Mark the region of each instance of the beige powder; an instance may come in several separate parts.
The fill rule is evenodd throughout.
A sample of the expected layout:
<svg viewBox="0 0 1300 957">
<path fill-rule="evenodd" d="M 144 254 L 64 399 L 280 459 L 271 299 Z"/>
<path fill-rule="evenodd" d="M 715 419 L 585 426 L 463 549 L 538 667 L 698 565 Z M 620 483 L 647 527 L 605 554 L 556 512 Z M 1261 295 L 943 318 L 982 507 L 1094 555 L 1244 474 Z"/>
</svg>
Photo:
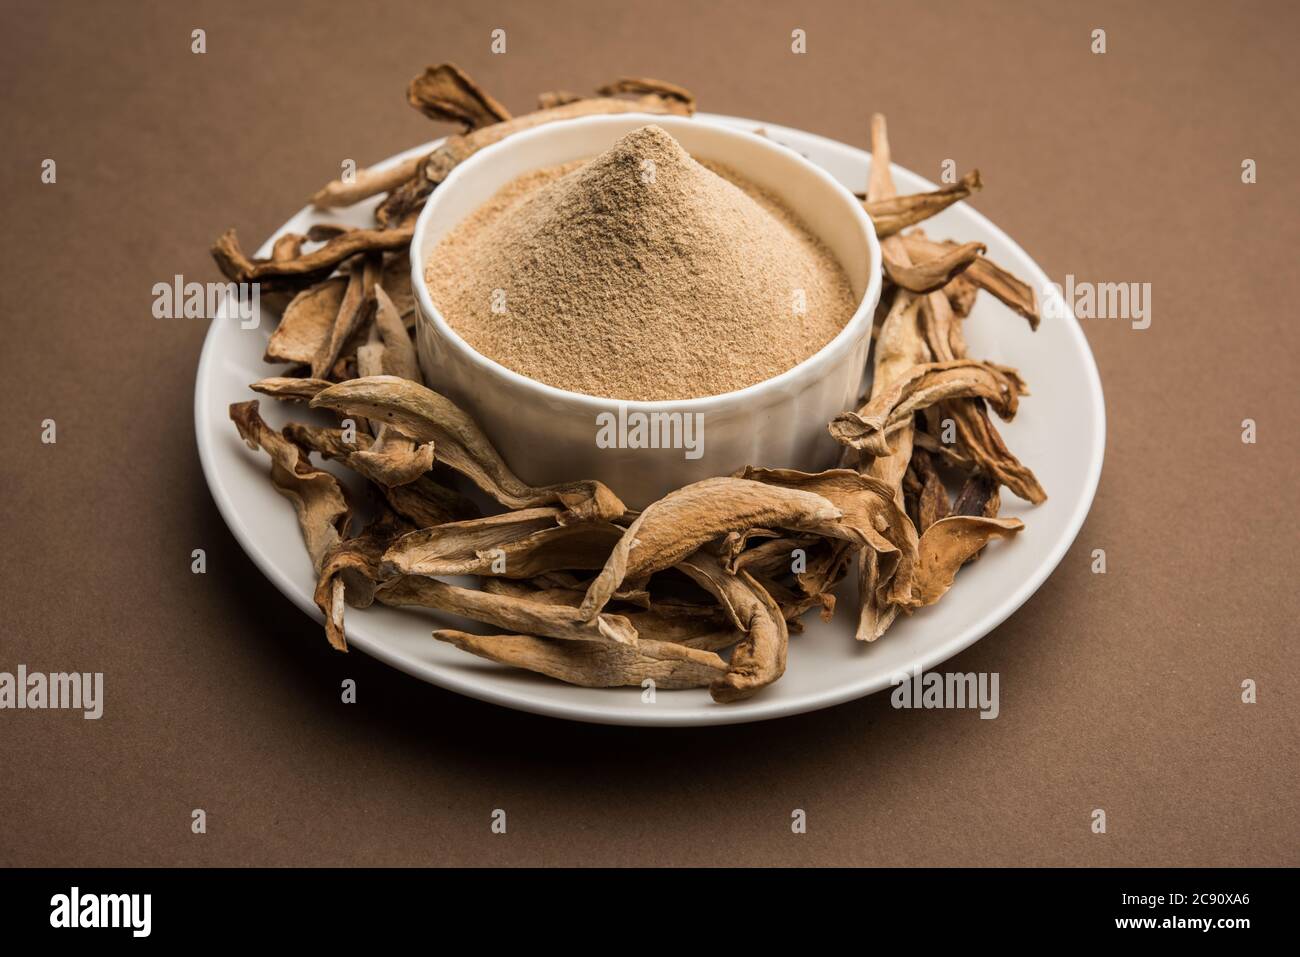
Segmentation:
<svg viewBox="0 0 1300 957">
<path fill-rule="evenodd" d="M 661 127 L 647 126 L 629 134 L 595 159 L 537 171 L 512 182 L 443 238 L 425 266 L 431 296 L 451 326 L 477 351 L 522 374 L 560 388 L 613 399 L 666 401 L 738 390 L 782 373 L 818 351 L 844 327 L 856 307 L 848 279 L 837 259 L 778 200 L 726 170 L 697 163 Z"/>
</svg>

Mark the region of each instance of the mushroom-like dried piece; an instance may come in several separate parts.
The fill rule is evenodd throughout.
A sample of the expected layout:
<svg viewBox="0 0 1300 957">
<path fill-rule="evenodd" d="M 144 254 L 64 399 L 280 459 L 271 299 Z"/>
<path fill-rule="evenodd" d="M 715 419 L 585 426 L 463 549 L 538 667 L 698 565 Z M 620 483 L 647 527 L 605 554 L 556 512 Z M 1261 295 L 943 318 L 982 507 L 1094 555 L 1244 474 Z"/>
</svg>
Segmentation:
<svg viewBox="0 0 1300 957">
<path fill-rule="evenodd" d="M 918 261 L 908 261 L 896 255 L 893 248 L 883 256 L 885 271 L 890 280 L 905 289 L 920 294 L 924 294 L 939 290 L 965 271 L 987 251 L 985 245 L 977 242 L 971 242 L 944 249 L 941 255 Z"/>
<path fill-rule="evenodd" d="M 376 287 L 381 263 L 377 256 L 367 255 L 352 262 L 348 276 L 348 285 L 328 337 L 312 360 L 312 377 L 317 378 L 326 378 L 340 357 L 347 342 L 374 315 L 375 303 L 373 291 Z"/>
<path fill-rule="evenodd" d="M 882 239 L 927 219 L 982 188 L 980 174 L 977 168 L 964 175 L 959 182 L 947 185 L 930 192 L 889 197 L 862 203 L 872 220 L 878 237 Z"/>
<path fill-rule="evenodd" d="M 407 93 L 408 103 L 431 119 L 462 124 L 464 133 L 510 119 L 511 115 L 505 107 L 481 88 L 461 69 L 450 63 L 442 63 L 426 68 L 424 72 L 410 81 Z"/>
<path fill-rule="evenodd" d="M 339 542 L 326 552 L 318 576 L 314 600 L 324 617 L 327 639 L 333 648 L 347 652 L 344 624 L 344 603 L 357 608 L 368 608 L 373 602 L 376 585 L 381 579 L 381 558 L 388 543 L 405 529 L 404 524 L 391 513 L 385 512 L 359 536 Z"/>
<path fill-rule="evenodd" d="M 748 571 L 757 577 L 772 578 L 787 574 L 793 574 L 796 566 L 796 553 L 801 553 L 806 557 L 808 552 L 824 541 L 818 536 L 777 537 L 759 545 L 725 557 L 724 567 L 733 573 Z"/>
<path fill-rule="evenodd" d="M 284 261 L 296 258 L 301 254 L 301 247 L 308 237 L 301 234 L 291 233 L 285 233 L 274 239 L 271 256 L 272 261 Z"/>
<path fill-rule="evenodd" d="M 589 619 L 601 610 L 625 580 L 636 581 L 675 564 L 714 538 L 749 528 L 788 528 L 794 530 L 820 530 L 832 527 L 844 516 L 828 499 L 814 493 L 737 478 L 711 478 L 683 487 L 647 507 L 623 534 L 604 567 L 589 588 L 582 606 L 582 614 Z"/>
<path fill-rule="evenodd" d="M 973 402 L 942 403 L 940 410 L 953 420 L 957 443 L 965 450 L 976 469 L 995 478 L 1016 495 L 1034 504 L 1039 504 L 1047 499 L 1046 493 L 1032 471 L 1022 463 L 1008 448 L 988 416 L 987 411 L 981 403 Z"/>
<path fill-rule="evenodd" d="M 482 576 L 480 584 L 484 590 L 492 593 L 509 595 L 547 603 L 579 607 L 587 589 L 572 573 L 565 571 L 545 571 L 531 578 L 514 580 L 502 577 Z M 708 618 L 715 622 L 719 620 L 718 606 L 686 606 L 660 601 L 655 604 L 656 615 L 666 618 L 677 617 Z M 646 610 L 651 609 L 652 601 L 647 589 L 625 589 L 616 593 L 614 600 Z M 660 638 L 660 634 L 651 634 L 651 638 Z M 629 615 L 624 610 L 620 614 Z"/>
<path fill-rule="evenodd" d="M 952 505 L 952 514 L 981 517 L 995 517 L 1000 509 L 999 484 L 987 476 L 978 473 L 970 476 L 965 480 Z"/>
<path fill-rule="evenodd" d="M 683 112 L 688 115 L 694 113 L 696 101 L 694 96 L 689 90 L 672 83 L 649 78 L 625 77 L 599 87 L 596 92 L 601 96 L 612 97 L 630 94 L 640 97 L 651 96 L 661 98 L 679 103 Z"/>
<path fill-rule="evenodd" d="M 544 92 L 538 95 L 537 106 L 539 110 L 550 109 L 579 101 L 585 98 L 583 95 L 563 90 Z"/>
<path fill-rule="evenodd" d="M 472 501 L 422 474 L 409 481 L 396 483 L 403 476 L 380 472 L 373 460 L 357 459 L 358 453 L 367 451 L 374 446 L 370 437 L 358 431 L 350 442 L 345 440 L 344 430 L 337 428 L 327 428 L 291 423 L 284 428 L 284 435 L 305 450 L 317 452 L 326 458 L 339 461 L 370 479 L 392 509 L 416 529 L 478 517 L 479 510 Z M 380 479 L 390 479 L 397 484 L 390 485 Z"/>
<path fill-rule="evenodd" d="M 1031 471 L 1008 450 L 989 417 L 984 402 L 978 397 L 946 400 L 935 406 L 939 419 L 952 419 L 960 447 L 969 463 L 967 470 L 979 470 L 992 475 L 1021 497 L 1036 503 L 1045 500 L 1046 494 Z M 936 359 L 949 360 L 961 357 L 965 351 L 964 341 L 956 333 L 960 326 L 953 316 L 947 298 L 940 293 L 932 293 L 924 299 L 922 312 L 927 330 L 927 339 L 932 345 Z M 999 409 L 1002 418 L 1010 418 Z"/>
<path fill-rule="evenodd" d="M 340 234 L 320 247 L 295 258 L 280 261 L 250 259 L 242 251 L 234 229 L 227 230 L 212 247 L 212 254 L 223 274 L 233 282 L 261 282 L 265 288 L 269 280 L 291 280 L 301 285 L 309 285 L 325 278 L 344 261 L 360 253 L 401 249 L 409 246 L 414 226 L 380 230 L 356 229 Z"/>
<path fill-rule="evenodd" d="M 969 473 L 976 469 L 976 464 L 974 460 L 966 450 L 955 445 L 944 444 L 936 435 L 928 431 L 915 430 L 914 435 L 914 447 L 923 449 L 930 454 L 942 460 L 945 464 L 964 472 Z M 942 410 L 943 406 L 938 406 L 935 410 Z"/>
<path fill-rule="evenodd" d="M 817 549 L 810 555 L 806 569 L 794 576 L 798 587 L 808 597 L 819 601 L 833 609 L 834 598 L 830 593 L 845 576 L 857 551 L 839 542 L 826 542 L 823 547 Z M 877 552 L 875 560 L 880 560 Z M 829 616 L 824 615 L 827 621 Z"/>
<path fill-rule="evenodd" d="M 649 93 L 634 100 L 600 97 L 580 100 L 526 114 L 461 135 L 448 137 L 427 157 L 413 177 L 389 195 L 376 211 L 377 222 L 388 225 L 404 224 L 438 185 L 442 183 L 455 167 L 475 153 L 515 133 L 547 123 L 592 115 L 634 112 L 660 114 L 689 115 L 694 109 L 677 97 Z"/>
<path fill-rule="evenodd" d="M 271 479 L 277 490 L 292 502 L 314 570 L 320 570 L 326 552 L 338 543 L 348 521 L 349 510 L 340 485 L 334 476 L 311 465 L 309 458 L 300 447 L 268 426 L 260 417 L 258 399 L 230 405 L 229 413 L 241 436 L 250 448 L 264 450 L 271 458 Z"/>
<path fill-rule="evenodd" d="M 745 637 L 733 650 L 726 673 L 710 685 L 710 695 L 719 703 L 743 700 L 780 678 L 785 669 L 788 643 L 788 630 L 785 616 L 765 589 L 747 571 L 735 576 L 724 569 L 713 556 L 705 552 L 698 552 L 679 563 L 677 567 L 718 598 L 723 605 L 731 609 Z"/>
<path fill-rule="evenodd" d="M 398 376 L 418 383 L 422 381 L 414 345 L 396 305 L 381 284 L 376 284 L 372 291 L 376 305 L 373 329 L 378 345 L 372 354 L 378 359 L 376 365 L 379 371 L 373 372 L 362 370 L 363 375 L 379 374 Z"/>
<path fill-rule="evenodd" d="M 922 533 L 937 521 L 947 517 L 950 507 L 946 489 L 929 453 L 919 448 L 913 448 L 912 467 L 920 484 L 917 500 L 918 528 Z"/>
<path fill-rule="evenodd" d="M 370 327 L 368 342 L 357 349 L 357 364 L 359 376 L 391 374 L 417 382 L 421 381 L 414 347 L 396 308 L 379 283 L 372 290 L 375 305 L 374 320 Z M 351 466 L 376 481 L 389 487 L 409 484 L 433 466 L 434 446 L 432 442 L 419 444 L 383 425 L 376 431 L 375 441 L 369 449 L 356 452 L 348 462 Z"/>
<path fill-rule="evenodd" d="M 574 607 L 546 603 L 450 585 L 434 579 L 415 576 L 404 576 L 384 582 L 375 592 L 375 599 L 391 606 L 417 606 L 435 609 L 517 632 L 568 640 L 636 645 L 637 633 L 629 620 L 622 615 L 602 614 L 590 620 L 582 617 Z"/>
<path fill-rule="evenodd" d="M 979 292 L 979 286 L 972 282 L 966 274 L 956 276 L 942 291 L 956 317 L 964 318 L 970 314 Z M 980 262 L 988 262 L 982 258 Z"/>
<path fill-rule="evenodd" d="M 567 510 L 560 521 L 611 520 L 621 517 L 626 507 L 608 488 L 598 481 L 580 481 L 541 487 L 528 486 L 512 472 L 472 419 L 450 400 L 416 383 L 390 376 L 377 376 L 347 381 L 322 392 L 312 401 L 312 405 L 360 415 L 375 421 L 390 423 L 405 435 L 420 442 L 436 442 L 439 461 L 465 475 L 488 494 L 510 509 L 561 503 Z"/>
<path fill-rule="evenodd" d="M 333 384 L 329 381 L 321 379 L 290 377 L 269 377 L 253 383 L 249 387 L 254 391 L 281 400 L 295 402 L 308 402 L 317 394 Z"/>
<path fill-rule="evenodd" d="M 310 201 L 315 208 L 321 211 L 349 206 L 370 197 L 396 189 L 414 176 L 425 157 L 416 156 L 381 168 L 369 168 L 357 171 L 348 181 L 336 180 L 329 183 L 314 194 Z"/>
<path fill-rule="evenodd" d="M 583 522 L 558 525 L 559 508 L 532 508 L 464 522 L 450 523 L 409 533 L 395 541 L 384 556 L 385 567 L 399 574 L 427 576 L 472 575 L 530 578 L 548 571 L 568 569 L 600 569 L 624 530 L 608 522 Z"/>
<path fill-rule="evenodd" d="M 934 522 L 921 537 L 913 586 L 912 608 L 933 604 L 940 599 L 952 585 L 955 575 L 962 565 L 984 548 L 991 538 L 1010 538 L 1024 528 L 1023 523 L 1016 518 L 991 518 L 955 515 Z"/>
<path fill-rule="evenodd" d="M 279 324 L 269 339 L 264 357 L 266 362 L 285 362 L 301 364 L 311 364 L 328 339 L 348 287 L 348 277 L 339 276 L 322 281 L 298 293 L 285 308 Z"/>
<path fill-rule="evenodd" d="M 403 324 L 409 331 L 414 324 L 415 307 L 410 260 L 404 252 L 386 255 L 381 275 L 381 284 Z"/>
<path fill-rule="evenodd" d="M 715 653 L 674 643 L 643 640 L 634 646 L 560 641 L 520 634 L 496 635 L 477 635 L 455 630 L 440 630 L 433 633 L 434 638 L 486 659 L 548 676 L 573 685 L 595 688 L 638 686 L 649 679 L 659 689 L 671 690 L 709 686 L 727 672 L 727 664 Z"/>
<path fill-rule="evenodd" d="M 413 482 L 389 487 L 381 485 L 376 486 L 389 506 L 416 528 L 433 527 L 450 521 L 467 520 L 476 517 L 481 513 L 478 508 L 470 499 L 423 475 Z"/>
<path fill-rule="evenodd" d="M 346 464 L 370 480 L 384 487 L 389 488 L 404 486 L 416 481 L 433 467 L 435 459 L 435 446 L 432 442 L 420 444 L 381 426 L 375 439 L 367 449 L 357 451 L 347 457 Z"/>
<path fill-rule="evenodd" d="M 876 337 L 872 397 L 876 396 L 914 365 L 928 362 L 930 355 L 918 325 L 919 303 L 908 290 L 898 289 Z M 872 548 L 859 551 L 859 622 L 856 634 L 859 640 L 874 640 L 882 635 L 896 618 L 900 605 L 887 596 L 899 594 L 911 584 L 902 577 L 895 581 L 900 571 L 906 575 L 915 554 L 903 554 L 896 565 Z M 902 484 L 912 454 L 913 430 L 910 425 L 900 428 L 894 438 L 894 453 L 859 462 L 859 470 L 881 482 L 891 490 L 899 511 L 905 512 Z M 890 167 L 891 150 L 884 116 L 876 113 L 871 120 L 872 160 L 867 200 L 872 203 L 897 196 Z M 880 246 L 897 262 L 907 266 L 910 260 L 898 235 L 885 237 Z M 856 463 L 861 460 L 861 454 L 846 448 L 846 456 Z"/>
<path fill-rule="evenodd" d="M 849 469 L 832 469 L 817 473 L 808 473 L 790 469 L 771 469 L 747 467 L 739 477 L 773 485 L 815 493 L 828 500 L 842 512 L 842 517 L 837 524 L 820 530 L 834 537 L 847 539 L 858 545 L 874 548 L 883 554 L 896 552 L 901 542 L 904 548 L 910 535 L 915 538 L 906 515 L 900 508 L 891 489 L 878 479 Z"/>
<path fill-rule="evenodd" d="M 991 261 L 981 256 L 969 264 L 969 268 L 960 274 L 963 278 L 990 293 L 1026 319 L 1035 331 L 1040 323 L 1037 298 L 1033 288 Z M 909 234 L 901 237 L 902 243 L 914 261 L 931 262 L 947 261 L 961 248 L 954 243 L 935 242 L 919 235 Z"/>
<path fill-rule="evenodd" d="M 910 576 L 917 544 L 916 530 L 907 515 L 900 496 L 896 495 L 893 488 L 877 477 L 845 469 L 837 469 L 819 473 L 803 473 L 787 469 L 775 470 L 745 469 L 745 477 L 814 492 L 828 499 L 845 513 L 837 529 L 829 530 L 831 534 L 846 538 L 857 546 L 864 546 L 876 552 L 875 567 L 878 576 L 874 584 L 880 603 L 903 603 L 910 593 Z M 831 567 L 839 563 L 832 559 Z"/>
<path fill-rule="evenodd" d="M 1019 396 L 1028 391 L 1014 369 L 967 358 L 914 366 L 886 388 L 876 392 L 866 406 L 858 412 L 842 412 L 829 424 L 830 433 L 841 443 L 874 456 L 887 456 L 894 452 L 889 443 L 890 435 L 904 429 L 911 430 L 915 412 L 953 398 L 974 397 L 987 399 L 1004 420 L 1010 420 L 1016 412 Z"/>
<path fill-rule="evenodd" d="M 637 630 L 640 643 L 649 640 L 667 642 L 708 651 L 718 651 L 732 646 L 745 638 L 744 633 L 728 622 L 719 623 L 715 617 L 683 617 L 661 613 L 653 604 L 647 610 L 628 612 L 627 616 Z"/>
</svg>

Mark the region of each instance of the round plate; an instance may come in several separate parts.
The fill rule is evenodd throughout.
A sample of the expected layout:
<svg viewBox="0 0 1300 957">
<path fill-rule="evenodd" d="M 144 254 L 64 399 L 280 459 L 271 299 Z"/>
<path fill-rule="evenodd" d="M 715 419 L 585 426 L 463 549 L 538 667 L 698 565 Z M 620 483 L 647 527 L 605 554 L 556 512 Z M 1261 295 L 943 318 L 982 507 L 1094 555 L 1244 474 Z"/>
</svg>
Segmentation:
<svg viewBox="0 0 1300 957">
<path fill-rule="evenodd" d="M 780 681 L 744 703 L 713 704 L 706 690 L 660 691 L 653 702 L 644 701 L 641 689 L 583 689 L 485 661 L 431 639 L 432 629 L 458 623 L 435 613 L 380 607 L 346 610 L 346 632 L 350 645 L 414 676 L 456 692 L 517 709 L 570 719 L 613 724 L 682 726 L 738 723 L 774 718 L 828 707 L 885 689 L 899 674 L 932 668 L 986 635 L 1028 599 L 1061 561 L 1087 516 L 1100 475 L 1105 431 L 1102 390 L 1095 363 L 1080 326 L 1060 299 L 1043 313 L 1069 317 L 1044 320 L 1036 333 L 1024 321 L 984 292 L 963 327 L 971 355 L 1018 368 L 1032 389 L 1012 423 L 997 423 L 1011 450 L 1036 473 L 1050 497 L 1035 508 L 1004 491 L 1002 515 L 1021 517 L 1027 526 L 1013 541 L 993 542 L 979 561 L 963 569 L 942 602 L 899 619 L 881 640 L 867 644 L 854 640 L 857 598 L 851 581 L 840 587 L 838 612 L 829 624 L 807 614 L 804 633 L 791 637 L 787 671 Z M 246 448 L 228 417 L 228 404 L 256 397 L 247 384 L 277 372 L 261 359 L 274 322 L 271 318 L 254 329 L 242 329 L 238 320 L 218 318 L 211 323 L 198 368 L 195 401 L 196 432 L 202 466 L 215 501 L 236 538 L 264 574 L 291 600 L 318 621 L 322 619 L 312 599 L 314 577 L 290 504 L 270 485 L 266 455 Z M 1043 293 L 1049 278 L 1019 246 L 982 215 L 961 202 L 924 224 L 929 236 L 985 243 L 989 257 Z M 740 118 L 701 114 L 702 119 L 749 129 L 763 128 L 771 138 L 795 148 L 855 191 L 865 189 L 871 158 L 867 152 L 812 134 Z M 315 220 L 368 224 L 373 203 L 325 215 L 303 208 L 279 230 L 303 233 Z M 276 428 L 291 418 L 311 418 L 302 408 L 267 399 L 261 403 L 265 419 Z M 893 173 L 900 194 L 930 190 L 936 185 L 896 165 Z M 431 143 L 386 161 L 393 163 L 432 149 Z M 257 254 L 269 256 L 270 239 Z"/>
</svg>

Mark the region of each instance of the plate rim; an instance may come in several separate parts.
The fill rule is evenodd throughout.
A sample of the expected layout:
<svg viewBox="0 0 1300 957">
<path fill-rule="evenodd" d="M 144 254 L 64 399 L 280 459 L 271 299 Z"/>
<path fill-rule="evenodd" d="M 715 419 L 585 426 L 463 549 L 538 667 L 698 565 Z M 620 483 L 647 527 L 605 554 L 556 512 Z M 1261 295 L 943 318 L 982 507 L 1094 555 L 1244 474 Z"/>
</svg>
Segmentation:
<svg viewBox="0 0 1300 957">
<path fill-rule="evenodd" d="M 764 721 L 820 710 L 872 695 L 891 685 L 888 677 L 866 679 L 800 698 L 765 702 L 760 698 L 735 705 L 674 710 L 607 711 L 527 692 L 493 687 L 434 663 L 413 660 L 384 643 L 344 627 L 349 645 L 415 678 L 471 698 L 525 712 L 586 723 L 643 727 L 670 727 L 727 725 Z M 1094 427 L 1090 436 L 1090 465 L 1083 490 L 1047 557 L 997 607 L 912 662 L 911 667 L 924 673 L 978 642 L 1015 613 L 1051 576 L 1077 538 L 1095 499 L 1105 455 L 1106 414 L 1103 389 L 1095 357 L 1077 318 L 1067 304 L 1062 322 L 1082 354 Z M 194 391 L 194 424 L 200 463 L 208 489 L 225 523 L 255 567 L 285 596 L 320 625 L 324 619 L 314 602 L 258 544 L 234 506 L 232 494 L 214 464 L 208 404 L 203 400 L 215 354 L 219 323 L 210 321 L 197 364 Z M 871 152 L 816 133 L 752 119 L 721 114 L 697 113 L 699 119 L 731 126 L 765 130 L 817 142 L 821 147 L 843 155 L 871 158 Z M 973 206 L 962 204 L 978 225 L 1020 252 L 1032 266 L 1039 289 L 1051 278 L 1015 240 Z M 443 138 L 399 152 L 370 166 L 386 168 L 436 148 Z M 312 210 L 306 205 L 290 216 L 257 250 L 256 256 L 268 256 L 273 239 L 289 222 Z M 938 188 L 929 180 L 894 162 L 890 168 L 920 180 L 926 189 Z"/>
</svg>

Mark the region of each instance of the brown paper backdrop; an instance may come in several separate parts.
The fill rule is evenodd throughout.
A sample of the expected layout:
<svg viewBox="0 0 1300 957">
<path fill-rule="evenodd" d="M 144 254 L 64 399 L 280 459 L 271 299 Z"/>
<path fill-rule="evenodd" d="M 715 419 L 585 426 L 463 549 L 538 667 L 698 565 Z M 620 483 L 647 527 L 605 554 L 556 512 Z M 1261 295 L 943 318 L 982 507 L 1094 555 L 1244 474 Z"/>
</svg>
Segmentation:
<svg viewBox="0 0 1300 957">
<path fill-rule="evenodd" d="M 96 723 L 69 712 L 0 712 L 0 863 L 13 865 L 264 864 L 1297 864 L 1295 660 L 1297 608 L 1296 355 L 1296 7 L 1286 4 L 835 3 L 822 5 L 501 3 L 222 4 L 24 4 L 9 8 L 1 36 L 4 332 L 0 669 L 105 671 L 106 716 Z M 1002 674 L 1002 716 L 983 722 L 972 712 L 895 712 L 884 694 L 812 715 L 744 727 L 666 731 L 585 726 L 510 712 L 427 686 L 359 654 L 333 654 L 314 625 L 260 576 L 223 525 L 201 477 L 192 430 L 192 386 L 205 323 L 150 319 L 151 285 L 174 275 L 215 280 L 207 245 L 233 223 L 252 249 L 350 156 L 369 163 L 442 132 L 404 105 L 404 83 L 428 62 L 455 60 L 516 111 L 543 89 L 587 89 L 621 74 L 663 77 L 692 88 L 705 110 L 761 117 L 866 147 L 869 113 L 889 113 L 896 160 L 935 179 L 944 157 L 982 170 L 988 187 L 974 202 L 1057 277 L 1153 283 L 1153 326 L 1141 333 L 1118 321 L 1084 323 L 1104 379 L 1109 419 L 1105 469 L 1094 509 L 1073 549 L 1035 598 L 952 666 Z M 507 29 L 508 54 L 489 55 L 489 32 Z M 357 679 L 359 704 L 340 704 L 340 681 Z M 1109 574 L 1090 574 L 1090 551 L 1106 548 Z M 507 809 L 509 834 L 489 833 L 492 809 Z M 191 575 L 189 553 L 207 549 L 208 575 Z M 1109 53 L 1089 53 L 1092 28 L 1107 30 Z M 57 420 L 58 445 L 39 443 L 42 419 Z M 190 834 L 190 810 L 207 811 L 208 834 Z M 57 185 L 38 182 L 45 157 L 57 159 Z M 1258 160 L 1258 184 L 1239 181 L 1244 157 Z M 1239 441 L 1245 417 L 1259 421 L 1258 444 Z M 190 53 L 190 30 L 207 30 L 207 54 Z M 1108 834 L 1090 833 L 1091 810 L 1107 810 Z M 807 55 L 789 52 L 793 28 L 807 30 Z M 1239 702 L 1244 678 L 1258 682 L 1259 704 Z M 807 811 L 808 834 L 791 834 L 791 809 Z"/>
</svg>

